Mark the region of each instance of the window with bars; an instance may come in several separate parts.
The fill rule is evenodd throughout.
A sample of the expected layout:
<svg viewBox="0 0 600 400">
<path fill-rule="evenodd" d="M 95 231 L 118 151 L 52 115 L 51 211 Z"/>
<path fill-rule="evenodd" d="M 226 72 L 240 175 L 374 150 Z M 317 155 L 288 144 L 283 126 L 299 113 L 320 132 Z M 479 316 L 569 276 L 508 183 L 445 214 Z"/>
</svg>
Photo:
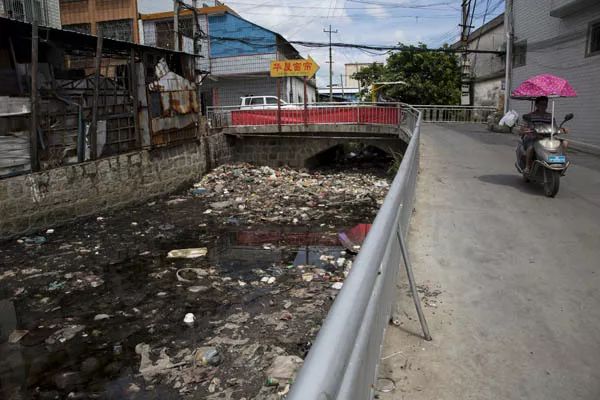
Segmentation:
<svg viewBox="0 0 600 400">
<path fill-rule="evenodd" d="M 173 49 L 174 23 L 172 19 L 168 20 L 164 20 L 155 22 L 156 47 L 169 49 Z M 182 36 L 192 37 L 193 27 L 192 29 L 193 18 L 189 17 L 179 18 L 178 25 L 179 31 Z"/>
<path fill-rule="evenodd" d="M 98 28 L 101 29 L 102 35 L 103 37 L 113 39 L 132 42 L 133 40 L 133 21 L 130 19 L 122 19 L 124 20 L 103 21 L 98 23 Z"/>
<path fill-rule="evenodd" d="M 589 24 L 588 37 L 587 56 L 591 56 L 600 55 L 600 20 Z"/>
<path fill-rule="evenodd" d="M 40 25 L 47 25 L 47 20 L 46 16 L 47 12 L 46 8 L 43 9 L 41 2 L 38 0 L 3 0 L 4 12 L 7 17 L 21 21 L 30 22 L 37 20 Z"/>
</svg>

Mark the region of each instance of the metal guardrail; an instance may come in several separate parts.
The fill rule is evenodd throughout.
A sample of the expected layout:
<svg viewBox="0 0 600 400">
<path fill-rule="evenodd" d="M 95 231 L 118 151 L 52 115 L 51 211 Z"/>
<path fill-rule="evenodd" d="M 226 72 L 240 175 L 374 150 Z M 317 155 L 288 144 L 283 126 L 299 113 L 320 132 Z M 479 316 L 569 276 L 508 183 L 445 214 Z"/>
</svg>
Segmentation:
<svg viewBox="0 0 600 400">
<path fill-rule="evenodd" d="M 398 126 L 403 118 L 403 105 L 399 103 L 368 103 L 337 102 L 333 103 L 312 103 L 305 105 L 301 103 L 285 104 L 279 109 L 274 105 L 260 106 L 263 108 L 254 108 L 246 106 L 208 106 L 207 111 L 207 119 L 211 128 L 221 128 L 233 126 L 284 125 L 343 124 L 352 124 L 389 125 Z"/>
<path fill-rule="evenodd" d="M 364 400 L 373 398 L 380 356 L 385 330 L 389 323 L 392 308 L 397 292 L 395 287 L 401 262 L 401 254 L 398 230 L 405 236 L 412 213 L 419 159 L 421 112 L 412 106 L 403 105 L 405 129 L 411 131 L 411 138 L 398 172 L 379 212 L 347 278 L 341 291 L 334 302 L 294 384 L 287 400 Z"/>
<path fill-rule="evenodd" d="M 488 117 L 496 111 L 496 107 L 480 106 L 459 106 L 437 105 L 415 105 L 414 107 L 422 112 L 422 122 L 441 123 L 485 123 L 488 121 Z"/>
</svg>

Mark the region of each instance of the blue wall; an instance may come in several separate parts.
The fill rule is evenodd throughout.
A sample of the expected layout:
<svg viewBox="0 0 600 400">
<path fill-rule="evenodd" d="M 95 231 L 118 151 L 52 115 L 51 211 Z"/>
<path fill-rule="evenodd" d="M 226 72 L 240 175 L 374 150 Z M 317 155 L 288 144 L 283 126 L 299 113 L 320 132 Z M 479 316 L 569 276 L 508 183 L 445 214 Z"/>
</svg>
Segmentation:
<svg viewBox="0 0 600 400">
<path fill-rule="evenodd" d="M 233 15 L 226 13 L 224 15 L 214 16 L 209 16 L 208 21 L 209 25 L 210 45 L 210 57 L 222 57 L 246 55 L 270 53 L 276 53 L 276 34 Z M 240 39 L 242 41 L 232 40 L 224 40 L 216 39 L 213 37 L 223 37 Z"/>
</svg>

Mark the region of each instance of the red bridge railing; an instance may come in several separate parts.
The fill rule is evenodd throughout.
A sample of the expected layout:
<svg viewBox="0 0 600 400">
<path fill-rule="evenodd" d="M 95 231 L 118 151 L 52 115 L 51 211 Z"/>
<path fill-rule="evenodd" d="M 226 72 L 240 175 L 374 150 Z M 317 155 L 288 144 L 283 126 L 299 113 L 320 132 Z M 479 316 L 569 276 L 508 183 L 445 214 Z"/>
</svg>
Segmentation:
<svg viewBox="0 0 600 400">
<path fill-rule="evenodd" d="M 256 108 L 235 106 L 225 107 L 208 107 L 208 117 L 210 127 L 215 128 L 242 126 L 287 125 L 344 124 L 363 124 L 399 126 L 403 119 L 403 108 L 401 103 L 316 103 L 307 105 L 299 104 L 287 104 L 278 109 L 277 106 L 265 106 L 261 109 Z"/>
</svg>

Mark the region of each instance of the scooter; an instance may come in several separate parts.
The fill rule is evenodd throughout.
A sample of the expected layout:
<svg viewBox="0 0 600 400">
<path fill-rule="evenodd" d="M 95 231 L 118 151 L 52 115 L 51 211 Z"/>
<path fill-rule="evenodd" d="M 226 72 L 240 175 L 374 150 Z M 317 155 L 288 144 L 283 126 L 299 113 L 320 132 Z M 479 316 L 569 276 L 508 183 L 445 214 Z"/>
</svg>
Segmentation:
<svg viewBox="0 0 600 400">
<path fill-rule="evenodd" d="M 519 142 L 516 149 L 516 161 L 515 165 L 518 171 L 522 174 L 525 181 L 539 183 L 543 184 L 544 190 L 544 194 L 548 197 L 555 197 L 558 192 L 560 184 L 560 177 L 564 176 L 571 163 L 564 152 L 561 140 L 555 136 L 566 132 L 561 127 L 568 121 L 574 118 L 574 114 L 568 113 L 557 129 L 553 124 L 535 124 L 534 129 L 536 135 L 536 139 L 533 145 L 534 152 L 531 170 L 525 174 L 526 160 L 526 152 L 522 141 Z"/>
</svg>

